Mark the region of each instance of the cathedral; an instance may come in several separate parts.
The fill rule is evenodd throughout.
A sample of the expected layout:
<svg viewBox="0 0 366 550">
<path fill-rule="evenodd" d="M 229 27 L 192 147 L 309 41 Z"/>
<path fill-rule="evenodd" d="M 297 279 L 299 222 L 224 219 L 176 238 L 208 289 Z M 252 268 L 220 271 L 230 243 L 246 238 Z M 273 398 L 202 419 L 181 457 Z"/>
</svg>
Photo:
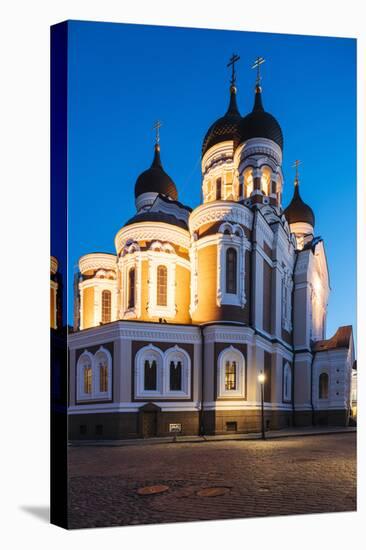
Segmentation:
<svg viewBox="0 0 366 550">
<path fill-rule="evenodd" d="M 162 436 L 172 434 L 193 435 L 257 432 L 261 430 L 261 394 L 264 402 L 264 421 L 266 431 L 300 425 L 348 425 L 351 405 L 351 384 L 354 355 L 352 326 L 341 326 L 330 339 L 325 339 L 327 308 L 330 286 L 324 240 L 315 233 L 316 220 L 312 208 L 302 200 L 297 161 L 293 197 L 286 209 L 282 203 L 284 180 L 282 169 L 284 139 L 280 124 L 265 108 L 259 69 L 262 58 L 256 60 L 257 76 L 252 110 L 244 116 L 238 110 L 234 62 L 238 59 L 232 56 L 232 72 L 227 111 L 209 127 L 202 143 L 201 166 L 202 201 L 194 210 L 180 202 L 177 187 L 162 165 L 158 123 L 152 165 L 137 177 L 134 189 L 136 212 L 114 236 L 115 253 L 91 253 L 80 257 L 74 285 L 75 300 L 74 327 L 69 336 L 69 436 L 71 440 L 116 439 Z"/>
</svg>

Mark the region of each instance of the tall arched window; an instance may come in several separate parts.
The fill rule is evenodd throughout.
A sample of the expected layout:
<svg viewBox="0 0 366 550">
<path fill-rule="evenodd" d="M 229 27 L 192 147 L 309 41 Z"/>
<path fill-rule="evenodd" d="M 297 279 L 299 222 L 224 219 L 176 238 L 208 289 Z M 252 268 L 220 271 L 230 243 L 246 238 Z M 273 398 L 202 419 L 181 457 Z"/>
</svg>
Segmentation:
<svg viewBox="0 0 366 550">
<path fill-rule="evenodd" d="M 328 398 L 329 388 L 329 378 L 327 373 L 322 373 L 319 378 L 319 399 L 326 399 Z"/>
<path fill-rule="evenodd" d="M 291 368 L 290 366 L 287 362 L 284 367 L 283 376 L 283 397 L 284 401 L 291 401 L 292 389 L 292 377 Z"/>
<path fill-rule="evenodd" d="M 236 361 L 226 361 L 225 366 L 225 391 L 236 390 L 237 388 L 237 379 L 236 381 L 237 373 L 237 368 Z"/>
<path fill-rule="evenodd" d="M 99 391 L 103 393 L 108 391 L 108 365 L 106 361 L 101 361 L 99 364 Z"/>
<path fill-rule="evenodd" d="M 135 304 L 135 268 L 131 268 L 128 273 L 128 308 L 134 308 Z"/>
<path fill-rule="evenodd" d="M 222 196 L 222 182 L 221 178 L 218 178 L 216 181 L 216 200 L 221 200 Z"/>
<path fill-rule="evenodd" d="M 174 360 L 170 361 L 170 391 L 181 391 L 182 389 L 182 362 L 180 361 L 172 361 Z"/>
<path fill-rule="evenodd" d="M 155 360 L 145 360 L 144 365 L 144 391 L 148 390 L 155 391 L 157 388 L 157 364 Z"/>
<path fill-rule="evenodd" d="M 111 320 L 111 292 L 108 290 L 103 290 L 102 295 L 102 323 L 109 323 Z"/>
<path fill-rule="evenodd" d="M 222 398 L 240 397 L 245 399 L 246 395 L 245 368 L 245 359 L 241 351 L 231 346 L 229 346 L 220 352 L 218 359 L 217 380 L 217 397 Z"/>
<path fill-rule="evenodd" d="M 89 365 L 85 365 L 83 371 L 83 390 L 84 394 L 91 394 L 92 392 L 92 367 Z"/>
<path fill-rule="evenodd" d="M 167 267 L 160 264 L 157 268 L 157 306 L 167 306 Z"/>
<path fill-rule="evenodd" d="M 226 252 L 226 293 L 236 294 L 237 290 L 237 251 L 233 248 L 228 248 Z"/>
</svg>

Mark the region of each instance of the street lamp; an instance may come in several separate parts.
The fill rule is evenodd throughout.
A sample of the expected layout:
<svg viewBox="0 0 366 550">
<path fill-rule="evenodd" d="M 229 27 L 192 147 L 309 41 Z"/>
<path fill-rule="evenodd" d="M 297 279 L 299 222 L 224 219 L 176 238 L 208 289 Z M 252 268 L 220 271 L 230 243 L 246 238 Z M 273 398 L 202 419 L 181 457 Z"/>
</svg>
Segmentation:
<svg viewBox="0 0 366 550">
<path fill-rule="evenodd" d="M 261 388 L 261 421 L 262 437 L 263 441 L 265 438 L 265 434 L 264 415 L 264 388 L 265 376 L 261 370 L 258 376 L 258 380 L 260 384 Z"/>
</svg>

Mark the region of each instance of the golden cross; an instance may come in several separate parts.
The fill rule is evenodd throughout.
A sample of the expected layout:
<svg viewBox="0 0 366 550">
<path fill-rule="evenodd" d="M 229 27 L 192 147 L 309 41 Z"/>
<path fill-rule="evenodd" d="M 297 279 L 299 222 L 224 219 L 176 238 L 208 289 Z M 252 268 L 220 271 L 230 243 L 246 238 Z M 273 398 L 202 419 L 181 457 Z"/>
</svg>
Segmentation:
<svg viewBox="0 0 366 550">
<path fill-rule="evenodd" d="M 160 135 L 159 130 L 160 129 L 162 125 L 161 121 L 157 120 L 154 125 L 153 128 L 156 132 L 155 141 L 156 144 L 159 144 L 160 139 Z"/>
<path fill-rule="evenodd" d="M 228 65 L 227 63 L 227 67 L 232 67 L 231 86 L 235 85 L 236 79 L 235 67 L 235 63 L 240 59 L 240 56 L 236 54 L 233 53 L 231 58 L 230 59 Z"/>
<path fill-rule="evenodd" d="M 260 57 L 258 56 L 255 61 L 252 67 L 252 69 L 257 69 L 256 85 L 259 85 L 260 83 L 261 78 L 260 73 L 260 65 L 264 63 L 265 61 L 266 60 L 262 57 Z"/>
<path fill-rule="evenodd" d="M 297 159 L 298 160 L 295 160 L 292 166 L 294 169 L 295 167 L 295 184 L 299 183 L 298 182 L 298 168 L 302 161 Z"/>
</svg>

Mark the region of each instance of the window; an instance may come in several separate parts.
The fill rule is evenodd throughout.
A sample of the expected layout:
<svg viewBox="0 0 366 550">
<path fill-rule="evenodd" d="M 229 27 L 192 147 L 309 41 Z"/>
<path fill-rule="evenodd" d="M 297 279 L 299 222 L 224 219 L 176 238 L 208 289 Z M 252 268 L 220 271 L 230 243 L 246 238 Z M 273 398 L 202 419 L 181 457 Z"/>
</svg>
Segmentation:
<svg viewBox="0 0 366 550">
<path fill-rule="evenodd" d="M 246 397 L 245 368 L 245 360 L 243 354 L 237 349 L 231 346 L 222 350 L 218 357 L 217 382 L 217 398 L 226 398 L 239 397 L 245 399 Z"/>
<path fill-rule="evenodd" d="M 235 361 L 229 362 L 231 361 L 226 361 L 225 368 L 225 390 L 236 390 L 236 363 Z"/>
<path fill-rule="evenodd" d="M 157 306 L 167 306 L 167 267 L 160 264 L 157 268 Z"/>
<path fill-rule="evenodd" d="M 218 178 L 216 181 L 216 200 L 221 200 L 222 196 L 222 183 L 221 178 Z"/>
<path fill-rule="evenodd" d="M 182 362 L 180 361 L 170 361 L 170 391 L 181 391 L 182 387 Z"/>
<path fill-rule="evenodd" d="M 328 399 L 329 385 L 329 378 L 327 373 L 322 373 L 319 378 L 319 399 Z"/>
<path fill-rule="evenodd" d="M 284 401 L 291 401 L 292 389 L 292 377 L 291 368 L 289 364 L 290 363 L 286 363 L 284 367 L 283 376 L 283 397 Z"/>
<path fill-rule="evenodd" d="M 104 290 L 102 293 L 102 323 L 109 323 L 111 320 L 111 292 L 108 290 Z"/>
<path fill-rule="evenodd" d="M 84 369 L 84 394 L 91 394 L 92 392 L 92 367 L 90 366 L 85 366 Z"/>
<path fill-rule="evenodd" d="M 230 294 L 236 294 L 237 290 L 237 251 L 233 248 L 228 248 L 226 252 L 226 292 Z"/>
<path fill-rule="evenodd" d="M 108 392 L 108 365 L 105 363 L 100 363 L 99 366 L 99 374 L 100 388 L 100 392 Z"/>
<path fill-rule="evenodd" d="M 135 269 L 131 268 L 128 273 L 128 308 L 130 309 L 135 307 Z"/>
<path fill-rule="evenodd" d="M 82 353 L 78 360 L 76 367 L 77 379 L 77 388 L 76 397 L 77 401 L 89 400 L 112 399 L 112 357 L 108 349 L 101 346 L 94 355 L 86 350 Z"/>
<path fill-rule="evenodd" d="M 144 365 L 144 390 L 147 391 L 156 391 L 157 387 L 157 364 L 155 360 L 149 361 L 150 360 L 145 360 Z"/>
</svg>

